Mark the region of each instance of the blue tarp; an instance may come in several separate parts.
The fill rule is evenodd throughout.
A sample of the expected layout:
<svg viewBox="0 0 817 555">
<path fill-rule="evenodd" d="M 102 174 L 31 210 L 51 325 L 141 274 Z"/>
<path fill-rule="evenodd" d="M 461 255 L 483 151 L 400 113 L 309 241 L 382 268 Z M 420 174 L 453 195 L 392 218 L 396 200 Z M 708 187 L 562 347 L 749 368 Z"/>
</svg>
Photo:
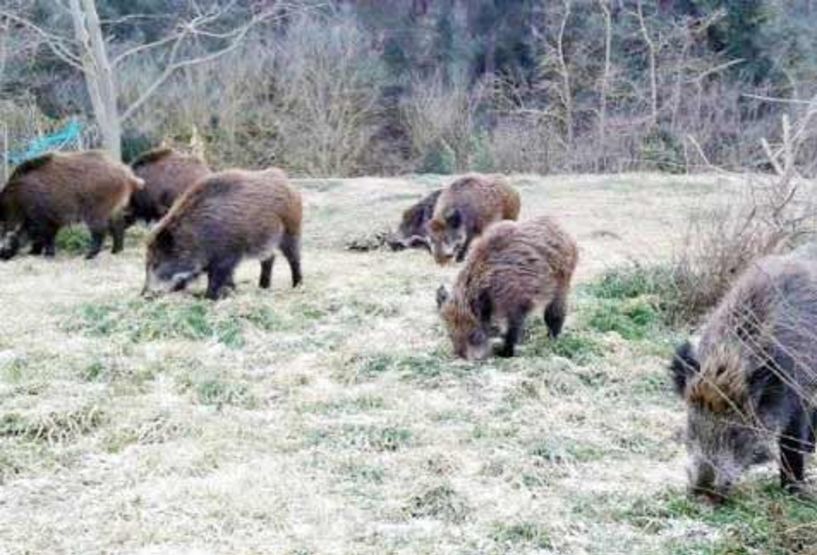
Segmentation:
<svg viewBox="0 0 817 555">
<path fill-rule="evenodd" d="M 12 165 L 17 165 L 25 161 L 36 157 L 51 151 L 58 150 L 73 142 L 79 143 L 80 136 L 82 131 L 82 125 L 76 120 L 71 120 L 61 129 L 53 133 L 35 139 L 30 142 L 26 150 L 21 152 L 10 152 L 8 155 L 8 162 Z"/>
</svg>

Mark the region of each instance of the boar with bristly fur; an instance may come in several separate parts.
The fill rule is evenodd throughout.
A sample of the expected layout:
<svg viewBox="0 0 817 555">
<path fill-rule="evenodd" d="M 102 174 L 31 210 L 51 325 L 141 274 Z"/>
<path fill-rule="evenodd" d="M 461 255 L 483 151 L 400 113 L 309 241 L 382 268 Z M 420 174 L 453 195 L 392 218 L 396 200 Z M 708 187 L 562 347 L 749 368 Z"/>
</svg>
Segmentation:
<svg viewBox="0 0 817 555">
<path fill-rule="evenodd" d="M 219 299 L 233 283 L 233 272 L 243 258 L 259 258 L 261 265 L 260 288 L 270 288 L 275 250 L 280 250 L 290 265 L 293 287 L 301 282 L 300 254 L 302 205 L 300 193 L 291 187 L 283 171 L 273 168 L 262 171 L 230 170 L 212 174 L 198 182 L 181 196 L 152 232 L 147 249 L 145 294 L 181 290 L 204 272 L 208 279 L 206 298 Z"/>
<path fill-rule="evenodd" d="M 474 243 L 450 295 L 442 285 L 437 291 L 437 306 L 457 356 L 471 360 L 479 360 L 489 356 L 491 329 L 505 327 L 503 344 L 497 354 L 506 357 L 513 356 L 515 347 L 522 333 L 524 322 L 528 314 L 535 310 L 542 310 L 551 337 L 556 338 L 561 331 L 566 316 L 568 292 L 578 258 L 577 244 L 552 218 L 542 217 L 521 223 L 506 221 L 491 225 Z"/>
<path fill-rule="evenodd" d="M 52 153 L 24 162 L 14 170 L 0 196 L 0 220 L 4 228 L 4 240 L 0 253 L 2 259 L 12 258 L 27 238 L 32 244 L 31 254 L 55 255 L 55 237 L 62 227 L 83 221 L 91 231 L 92 243 L 86 258 L 93 258 L 100 252 L 107 230 L 113 234 L 113 253 L 121 252 L 123 246 L 125 229 L 123 211 L 133 193 L 141 189 L 143 181 L 134 175 L 129 167 L 116 161 L 100 150 L 69 153 Z"/>
<path fill-rule="evenodd" d="M 129 225 L 139 220 L 149 223 L 159 220 L 165 215 L 178 197 L 200 179 L 212 173 L 206 163 L 198 157 L 180 152 L 171 148 L 159 148 L 144 153 L 131 163 L 134 174 L 145 182 L 144 188 L 132 195 L 126 214 L 126 223 Z"/>
<path fill-rule="evenodd" d="M 392 250 L 402 250 L 408 248 L 423 248 L 430 251 L 431 249 L 427 226 L 432 217 L 435 205 L 442 191 L 439 189 L 431 193 L 403 212 L 402 219 L 397 231 L 389 235 L 386 240 Z"/>
<path fill-rule="evenodd" d="M 778 444 L 781 481 L 784 488 L 797 491 L 803 483 L 805 454 L 814 450 L 814 399 L 817 390 L 817 264 L 798 256 L 768 256 L 756 261 L 742 274 L 705 323 L 697 347 L 688 342 L 678 348 L 671 365 L 671 373 L 676 390 L 685 401 L 687 412 L 686 444 L 690 459 L 688 469 L 691 490 L 714 501 L 724 500 L 739 477 L 748 467 L 769 460 L 774 442 Z"/>
<path fill-rule="evenodd" d="M 438 264 L 446 264 L 454 257 L 459 263 L 464 259 L 471 242 L 493 223 L 502 220 L 517 220 L 520 209 L 520 200 L 518 192 L 500 175 L 470 174 L 456 180 L 443 189 L 435 204 L 431 220 L 427 224 L 433 257 Z"/>
</svg>

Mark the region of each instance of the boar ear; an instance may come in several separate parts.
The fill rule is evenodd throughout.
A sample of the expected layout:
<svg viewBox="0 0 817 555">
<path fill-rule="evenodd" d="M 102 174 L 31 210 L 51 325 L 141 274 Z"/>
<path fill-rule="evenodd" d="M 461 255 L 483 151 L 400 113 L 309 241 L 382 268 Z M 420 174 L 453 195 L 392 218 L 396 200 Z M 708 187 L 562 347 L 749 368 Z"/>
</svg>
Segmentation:
<svg viewBox="0 0 817 555">
<path fill-rule="evenodd" d="M 448 299 L 449 295 L 444 285 L 440 285 L 436 292 L 436 299 L 437 307 L 439 310 Z"/>
<path fill-rule="evenodd" d="M 458 228 L 462 223 L 462 215 L 459 209 L 452 209 L 446 216 L 446 223 L 449 227 L 454 228 Z"/>
<path fill-rule="evenodd" d="M 693 346 L 688 340 L 676 348 L 670 367 L 670 371 L 675 390 L 679 395 L 683 396 L 688 382 L 691 377 L 699 373 L 700 369 L 700 365 L 695 355 Z"/>
</svg>

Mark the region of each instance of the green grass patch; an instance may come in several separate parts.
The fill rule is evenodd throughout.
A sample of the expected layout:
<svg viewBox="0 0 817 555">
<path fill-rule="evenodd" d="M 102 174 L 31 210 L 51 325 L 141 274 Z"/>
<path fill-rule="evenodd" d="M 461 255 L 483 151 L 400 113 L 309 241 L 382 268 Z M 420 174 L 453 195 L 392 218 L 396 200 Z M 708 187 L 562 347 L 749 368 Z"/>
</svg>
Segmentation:
<svg viewBox="0 0 817 555">
<path fill-rule="evenodd" d="M 651 305 L 665 325 L 672 326 L 688 323 L 690 313 L 688 303 L 689 292 L 685 293 L 685 288 L 689 288 L 690 284 L 684 281 L 669 264 L 662 264 L 643 266 L 634 263 L 609 270 L 593 283 L 585 286 L 584 290 L 596 298 L 606 301 L 631 301 L 642 300 Z"/>
<path fill-rule="evenodd" d="M 311 313 L 284 315 L 268 307 L 258 306 L 249 308 L 231 307 L 226 311 L 224 307 L 205 301 L 190 301 L 178 302 L 163 299 L 151 301 L 136 300 L 98 304 L 83 304 L 71 313 L 64 326 L 67 331 L 81 332 L 91 336 L 123 336 L 136 343 L 173 339 L 183 339 L 199 341 L 213 340 L 235 349 L 241 349 L 245 344 L 244 331 L 248 325 L 266 332 L 288 331 L 302 329 L 306 319 L 312 318 Z"/>
<path fill-rule="evenodd" d="M 453 365 L 441 355 L 436 353 L 399 356 L 384 352 L 363 355 L 355 355 L 346 361 L 336 374 L 340 380 L 356 382 L 374 379 L 390 372 L 396 372 L 403 381 L 434 381 L 447 375 L 460 376 L 467 370 L 461 365 Z"/>
<path fill-rule="evenodd" d="M 3 414 L 0 418 L 0 437 L 25 439 L 31 441 L 40 441 L 48 443 L 59 443 L 69 441 L 79 436 L 91 433 L 106 421 L 105 414 L 95 405 L 88 405 L 73 410 L 57 411 L 40 414 L 31 414 L 12 412 Z"/>
<path fill-rule="evenodd" d="M 663 266 L 644 267 L 636 264 L 609 270 L 593 283 L 586 285 L 586 290 L 599 299 L 613 299 L 617 300 L 632 299 L 644 296 L 664 296 L 671 290 L 673 281 L 671 269 Z"/>
<path fill-rule="evenodd" d="M 530 546 L 542 549 L 552 549 L 552 543 L 550 536 L 546 529 L 537 523 L 529 522 L 522 522 L 512 524 L 498 523 L 494 524 L 493 528 L 492 539 L 509 551 L 519 547 Z"/>
<path fill-rule="evenodd" d="M 809 553 L 817 543 L 817 503 L 787 494 L 775 483 L 763 483 L 739 488 L 735 495 L 722 506 L 713 507 L 682 492 L 675 491 L 639 499 L 629 507 L 617 514 L 617 518 L 650 533 L 655 534 L 678 525 L 679 521 L 697 521 L 710 527 L 718 534 L 715 541 L 689 543 L 671 539 L 667 551 L 674 554 L 696 554 L 732 555 L 761 553 L 771 555 L 789 555 L 795 553 Z"/>
<path fill-rule="evenodd" d="M 85 253 L 90 249 L 91 241 L 91 237 L 89 232 L 86 227 L 78 226 L 72 226 L 60 230 L 55 240 L 55 246 L 58 251 L 74 255 Z"/>
<path fill-rule="evenodd" d="M 308 413 L 326 414 L 337 413 L 354 413 L 367 412 L 382 409 L 387 405 L 382 397 L 373 395 L 361 395 L 361 396 L 346 398 L 324 402 L 311 403 L 300 408 L 301 410 Z"/>
<path fill-rule="evenodd" d="M 258 400 L 247 383 L 237 380 L 220 377 L 214 377 L 184 376 L 179 383 L 182 390 L 191 391 L 196 402 L 203 405 L 213 405 L 219 408 L 225 405 L 234 406 L 249 409 L 258 407 Z"/>
<path fill-rule="evenodd" d="M 431 518 L 455 523 L 462 522 L 470 510 L 464 500 L 449 484 L 443 484 L 425 490 L 410 498 L 405 508 L 406 514 L 412 518 Z"/>
<path fill-rule="evenodd" d="M 605 454 L 595 446 L 578 442 L 568 438 L 554 437 L 550 437 L 538 443 L 531 448 L 530 453 L 534 458 L 540 459 L 553 464 L 571 464 L 589 462 L 603 458 Z"/>
<path fill-rule="evenodd" d="M 340 466 L 339 473 L 349 479 L 358 483 L 365 483 L 377 485 L 381 485 L 384 481 L 386 473 L 382 466 L 352 462 L 346 462 Z"/>
<path fill-rule="evenodd" d="M 585 364 L 602 355 L 603 351 L 602 345 L 589 334 L 578 331 L 565 331 L 555 340 L 548 336 L 548 332 L 544 325 L 533 329 L 527 342 L 523 347 L 525 354 L 539 357 L 553 355 L 568 359 L 578 364 Z"/>
<path fill-rule="evenodd" d="M 657 309 L 649 302 L 641 298 L 623 301 L 607 301 L 599 303 L 590 312 L 587 318 L 587 323 L 593 330 L 603 333 L 616 332 L 624 339 L 631 340 L 642 340 L 657 331 L 662 327 L 661 317 Z"/>
<path fill-rule="evenodd" d="M 6 361 L 0 362 L 0 375 L 3 381 L 9 383 L 18 383 L 25 378 L 29 363 L 27 359 L 23 357 L 13 357 Z"/>
<path fill-rule="evenodd" d="M 363 451 L 386 452 L 395 452 L 410 446 L 413 440 L 413 436 L 410 430 L 403 428 L 390 426 L 382 427 L 345 424 L 346 425 L 308 431 L 306 435 L 306 444 L 312 446 L 328 446 L 338 448 L 349 448 Z"/>
</svg>

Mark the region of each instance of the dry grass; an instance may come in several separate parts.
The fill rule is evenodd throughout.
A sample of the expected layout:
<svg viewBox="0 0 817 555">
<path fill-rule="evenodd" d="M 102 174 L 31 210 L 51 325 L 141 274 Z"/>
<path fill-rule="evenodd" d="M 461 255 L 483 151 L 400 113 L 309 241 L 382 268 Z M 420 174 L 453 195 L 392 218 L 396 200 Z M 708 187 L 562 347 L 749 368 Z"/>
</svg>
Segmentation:
<svg viewBox="0 0 817 555">
<path fill-rule="evenodd" d="M 681 236 L 688 202 L 707 203 L 724 185 L 710 177 L 682 178 L 632 175 L 617 177 L 515 177 L 524 200 L 523 217 L 546 212 L 555 213 L 579 241 L 582 256 L 566 336 L 551 344 L 539 318 L 534 318 L 519 357 L 474 365 L 453 361 L 434 311 L 434 291 L 439 282 L 452 280 L 455 270 L 435 268 L 426 252 L 345 251 L 348 241 L 396 223 L 403 208 L 440 184 L 437 178 L 299 181 L 306 200 L 305 286 L 289 290 L 285 264 L 278 262 L 272 292 L 257 290 L 257 264 L 241 266 L 236 296 L 212 305 L 189 294 L 146 303 L 137 297 L 143 275 L 140 233 L 131 234 L 125 254 L 89 262 L 63 253 L 54 261 L 22 257 L 0 266 L 0 516 L 0 553 L 685 553 L 805 553 L 813 543 L 817 513 L 775 493 L 773 468 L 741 487 L 737 504 L 717 512 L 690 504 L 684 495 L 683 450 L 676 438 L 684 422 L 680 403 L 670 394 L 664 368 L 674 335 L 652 311 L 651 293 L 601 294 L 599 275 L 630 260 L 669 260 L 671 242 Z"/>
</svg>

